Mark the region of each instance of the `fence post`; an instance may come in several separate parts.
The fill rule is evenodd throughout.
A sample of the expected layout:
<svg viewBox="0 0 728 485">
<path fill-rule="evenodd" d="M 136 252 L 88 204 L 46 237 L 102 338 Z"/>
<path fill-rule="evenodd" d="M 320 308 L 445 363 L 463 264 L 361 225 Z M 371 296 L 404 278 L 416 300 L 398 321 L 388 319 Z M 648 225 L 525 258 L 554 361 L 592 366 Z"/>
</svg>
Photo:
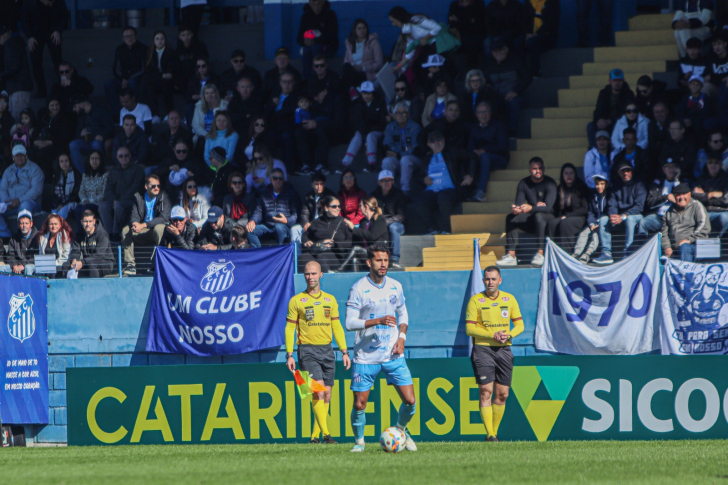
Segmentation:
<svg viewBox="0 0 728 485">
<path fill-rule="evenodd" d="M 294 244 L 294 275 L 299 273 L 298 272 L 297 270 L 298 266 L 298 246 L 300 243 L 296 241 L 296 242 L 292 243 Z"/>
<path fill-rule="evenodd" d="M 117 245 L 118 253 L 118 262 L 119 278 L 122 278 L 122 249 L 121 245 Z"/>
</svg>

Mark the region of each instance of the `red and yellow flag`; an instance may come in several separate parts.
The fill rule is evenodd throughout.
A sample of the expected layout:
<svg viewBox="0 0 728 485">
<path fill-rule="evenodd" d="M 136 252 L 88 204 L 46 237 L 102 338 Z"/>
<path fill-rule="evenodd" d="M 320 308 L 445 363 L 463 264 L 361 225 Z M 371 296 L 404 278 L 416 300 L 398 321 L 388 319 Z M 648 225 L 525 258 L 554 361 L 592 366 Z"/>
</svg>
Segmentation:
<svg viewBox="0 0 728 485">
<path fill-rule="evenodd" d="M 302 400 L 316 392 L 322 392 L 326 390 L 324 385 L 310 377 L 309 372 L 297 370 L 294 373 L 294 379 L 296 383 L 299 394 Z"/>
</svg>

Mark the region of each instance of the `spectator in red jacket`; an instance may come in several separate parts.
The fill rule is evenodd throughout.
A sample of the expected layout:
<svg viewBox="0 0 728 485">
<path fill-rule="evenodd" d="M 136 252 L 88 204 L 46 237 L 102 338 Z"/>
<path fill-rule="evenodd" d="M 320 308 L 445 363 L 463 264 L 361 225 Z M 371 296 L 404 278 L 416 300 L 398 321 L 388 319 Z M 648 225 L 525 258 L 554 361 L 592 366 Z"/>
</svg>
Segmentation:
<svg viewBox="0 0 728 485">
<path fill-rule="evenodd" d="M 342 206 L 342 216 L 346 219 L 350 220 L 356 226 L 364 217 L 360 210 L 360 201 L 366 198 L 366 193 L 358 186 L 354 172 L 347 168 L 341 173 L 340 188 L 337 196 Z"/>
</svg>

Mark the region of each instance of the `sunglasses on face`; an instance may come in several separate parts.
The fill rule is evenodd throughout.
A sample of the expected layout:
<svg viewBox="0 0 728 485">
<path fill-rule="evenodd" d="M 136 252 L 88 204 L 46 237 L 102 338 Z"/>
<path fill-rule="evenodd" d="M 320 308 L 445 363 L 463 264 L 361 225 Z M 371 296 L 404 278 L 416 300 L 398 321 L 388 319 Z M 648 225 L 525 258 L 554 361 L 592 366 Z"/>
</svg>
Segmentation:
<svg viewBox="0 0 728 485">
<path fill-rule="evenodd" d="M 120 158 L 129 158 L 130 156 L 130 154 L 118 154 L 117 157 Z"/>
<path fill-rule="evenodd" d="M 198 69 L 207 68 L 207 65 L 205 64 L 201 64 L 203 65 L 197 65 L 197 67 Z"/>
<path fill-rule="evenodd" d="M 328 207 L 332 209 L 339 209 L 340 207 L 340 205 L 329 205 Z"/>
<path fill-rule="evenodd" d="M 313 67 L 316 68 L 325 68 L 326 66 L 326 64 L 314 64 Z"/>
<path fill-rule="evenodd" d="M 188 150 L 186 149 L 179 149 L 174 151 L 178 154 L 184 154 L 188 153 Z"/>
<path fill-rule="evenodd" d="M 189 185 L 185 188 L 190 189 L 195 189 L 198 187 L 195 185 Z"/>
<path fill-rule="evenodd" d="M 396 86 L 395 91 L 398 92 L 405 92 L 406 90 L 406 88 L 405 87 L 397 88 Z"/>
<path fill-rule="evenodd" d="M 231 61 L 235 64 L 240 64 L 245 62 L 245 60 L 243 59 L 234 59 Z"/>
<path fill-rule="evenodd" d="M 271 180 L 276 181 L 280 181 L 284 180 L 283 177 L 277 176 L 273 176 L 275 177 L 271 177 Z"/>
<path fill-rule="evenodd" d="M 712 143 L 721 143 L 724 141 L 721 139 L 715 139 L 710 141 Z"/>
<path fill-rule="evenodd" d="M 646 89 L 637 89 L 638 94 L 646 95 L 648 92 L 648 90 Z"/>
<path fill-rule="evenodd" d="M 176 223 L 178 222 L 182 222 L 186 219 L 182 218 L 172 218 L 171 221 Z"/>
<path fill-rule="evenodd" d="M 231 180 L 231 185 L 242 185 L 243 183 L 243 181 L 241 180 L 233 180 L 232 182 Z"/>
<path fill-rule="evenodd" d="M 631 114 L 637 113 L 637 109 L 628 109 L 624 111 L 626 112 L 624 113 Z"/>
<path fill-rule="evenodd" d="M 68 74 L 72 71 L 69 69 L 65 69 L 67 70 L 59 70 L 59 73 L 63 75 L 64 74 Z"/>
<path fill-rule="evenodd" d="M 154 189 L 154 188 L 158 188 L 161 186 L 158 184 L 151 184 L 150 183 L 149 188 Z"/>
</svg>

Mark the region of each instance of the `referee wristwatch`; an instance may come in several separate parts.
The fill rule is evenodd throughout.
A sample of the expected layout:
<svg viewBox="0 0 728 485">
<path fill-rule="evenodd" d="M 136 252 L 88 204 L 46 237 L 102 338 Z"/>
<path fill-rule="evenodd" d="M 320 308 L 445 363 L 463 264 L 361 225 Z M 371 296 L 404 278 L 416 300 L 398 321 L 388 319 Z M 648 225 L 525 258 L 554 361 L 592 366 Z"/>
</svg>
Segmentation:
<svg viewBox="0 0 728 485">
<path fill-rule="evenodd" d="M 289 358 L 293 358 L 293 353 L 287 353 L 287 359 Z"/>
<path fill-rule="evenodd" d="M 348 356 L 349 354 L 349 352 L 347 351 L 342 351 L 342 356 Z"/>
</svg>

